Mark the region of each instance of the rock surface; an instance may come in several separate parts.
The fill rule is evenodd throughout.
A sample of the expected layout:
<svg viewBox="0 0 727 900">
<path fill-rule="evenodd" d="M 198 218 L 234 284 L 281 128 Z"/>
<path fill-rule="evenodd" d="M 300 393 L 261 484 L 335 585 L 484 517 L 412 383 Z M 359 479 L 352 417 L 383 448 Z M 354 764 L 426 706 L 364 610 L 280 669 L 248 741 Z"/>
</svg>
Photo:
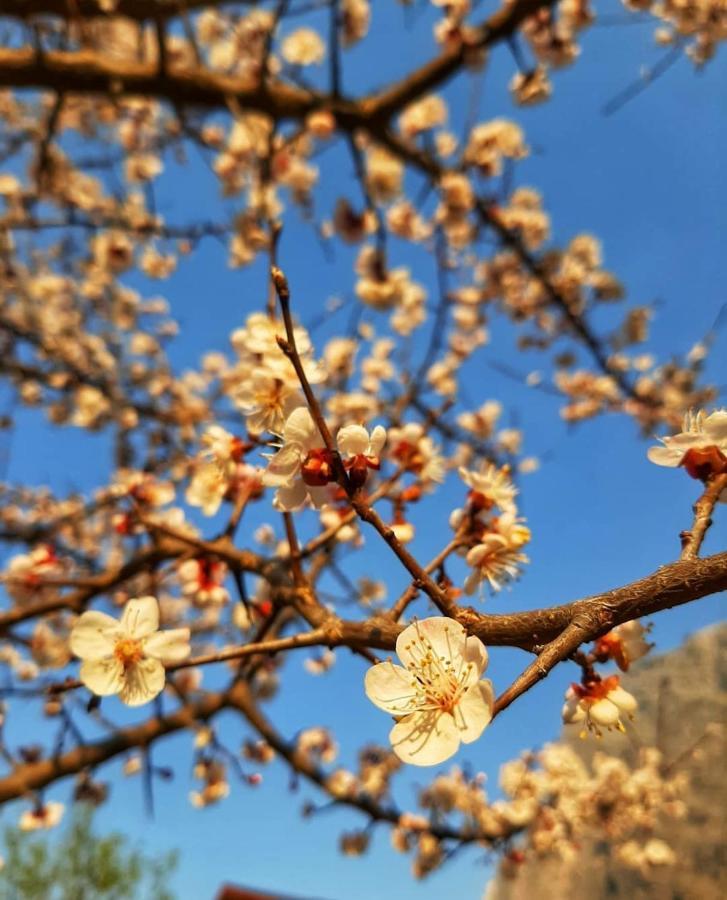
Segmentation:
<svg viewBox="0 0 727 900">
<path fill-rule="evenodd" d="M 645 658 L 621 679 L 624 687 L 639 699 L 639 714 L 625 736 L 615 733 L 606 734 L 602 740 L 579 740 L 577 730 L 565 729 L 562 738 L 588 761 L 597 749 L 633 762 L 640 746 L 649 745 L 661 748 L 666 763 L 679 766 L 689 773 L 691 787 L 687 798 L 688 812 L 684 820 L 665 819 L 656 836 L 664 839 L 677 854 L 677 865 L 657 871 L 649 880 L 613 859 L 605 842 L 585 841 L 582 852 L 572 864 L 555 859 L 526 861 L 515 880 L 499 876 L 488 886 L 487 900 L 694 900 L 724 900 L 727 896 L 727 760 L 724 730 L 727 720 L 727 624 L 699 631 L 676 650 L 665 655 Z M 714 723 L 721 723 L 723 734 L 714 733 Z M 712 736 L 702 738 L 708 729 Z"/>
</svg>

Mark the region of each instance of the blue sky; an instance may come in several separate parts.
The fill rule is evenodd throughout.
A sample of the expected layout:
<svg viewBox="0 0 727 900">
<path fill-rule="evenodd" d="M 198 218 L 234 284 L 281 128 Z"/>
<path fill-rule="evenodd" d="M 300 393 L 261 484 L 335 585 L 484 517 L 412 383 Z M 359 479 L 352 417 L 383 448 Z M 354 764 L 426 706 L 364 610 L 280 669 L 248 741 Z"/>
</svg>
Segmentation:
<svg viewBox="0 0 727 900">
<path fill-rule="evenodd" d="M 707 332 L 725 301 L 727 274 L 724 148 L 727 144 L 727 118 L 720 102 L 727 76 L 724 53 L 698 74 L 685 58 L 617 114 L 604 118 L 600 108 L 663 52 L 653 47 L 653 25 L 597 26 L 584 35 L 582 58 L 570 69 L 555 74 L 553 101 L 528 111 L 512 107 L 505 87 L 514 69 L 509 52 L 499 48 L 484 76 L 479 118 L 510 117 L 522 124 L 534 154 L 516 168 L 516 183 L 539 187 L 551 217 L 556 244 L 586 230 L 602 238 L 606 265 L 626 284 L 629 303 L 659 302 L 648 348 L 660 356 L 685 352 Z M 522 481 L 522 509 L 534 534 L 527 573 L 512 589 L 486 601 L 487 611 L 508 611 L 568 601 L 646 575 L 678 554 L 678 532 L 687 526 L 698 486 L 682 474 L 649 465 L 633 422 L 612 416 L 569 429 L 558 420 L 558 399 L 500 376 L 488 363 L 510 361 L 525 372 L 544 365 L 538 357 L 513 356 L 515 333 L 510 323 L 493 323 L 491 342 L 466 388 L 472 400 L 501 399 L 511 420 L 524 428 L 526 453 L 544 457 L 542 469 Z M 304 800 L 321 798 L 304 785 L 291 795 L 288 772 L 278 763 L 264 770 L 264 783 L 255 789 L 233 784 L 232 796 L 218 807 L 196 812 L 188 806 L 190 737 L 178 737 L 158 746 L 154 762 L 176 768 L 175 781 L 157 786 L 155 819 L 144 816 L 141 782 L 116 779 L 117 764 L 103 771 L 113 785 L 111 799 L 98 815 L 99 829 L 121 829 L 153 851 L 175 847 L 183 851 L 175 884 L 180 900 L 206 898 L 225 879 L 302 896 L 359 900 L 373 896 L 439 899 L 445 889 L 463 898 L 480 897 L 489 871 L 478 853 L 469 850 L 422 884 L 411 880 L 408 859 L 391 851 L 387 828 L 377 829 L 366 857 L 344 860 L 336 850 L 338 832 L 365 824 L 356 813 L 333 809 L 305 821 L 297 813 Z M 169 280 L 152 289 L 168 297 L 183 330 L 171 353 L 178 367 L 194 366 L 205 350 L 228 349 L 228 333 L 265 300 L 264 267 L 234 273 L 226 267 L 224 250 L 210 241 Z M 352 763 L 358 746 L 368 740 L 385 742 L 390 720 L 368 703 L 362 691 L 363 662 L 340 653 L 331 675 L 317 680 L 304 673 L 301 655 L 289 658 L 280 695 L 267 711 L 285 735 L 311 723 L 332 727 L 340 742 L 342 763 Z M 104 441 L 67 428 L 49 440 L 33 413 L 25 413 L 11 450 L 7 479 L 65 488 L 91 486 L 105 473 Z M 494 790 L 499 764 L 521 751 L 558 736 L 562 693 L 574 674 L 565 664 L 493 723 L 482 739 L 454 759 L 487 773 Z M 281 260 L 293 287 L 295 309 L 304 322 L 316 318 L 328 296 L 350 292 L 350 253 L 341 253 L 331 265 L 293 211 L 281 243 Z M 352 53 L 349 89 L 373 88 L 431 53 L 430 22 L 423 15 L 409 35 L 402 36 L 398 4 L 376 5 L 371 39 Z M 200 165 L 166 174 L 159 189 L 160 207 L 172 221 L 184 221 L 201 208 L 211 219 L 219 205 L 215 184 Z M 689 633 L 720 618 L 720 598 L 712 598 L 657 616 L 653 633 L 660 649 L 674 647 Z M 326 178 L 317 196 L 326 210 L 340 193 L 359 199 L 347 161 L 334 148 L 320 160 Z M 420 525 L 413 551 L 425 560 L 443 544 L 443 528 L 424 524 L 444 520 L 454 502 L 444 491 Z M 521 652 L 494 649 L 489 673 L 501 691 L 528 661 Z M 371 537 L 365 559 L 389 584 L 392 598 L 403 583 L 402 575 Z M 432 264 L 397 245 L 392 259 L 411 265 L 415 278 L 433 289 Z M 413 770 L 398 778 L 400 805 L 410 807 L 426 773 Z M 720 334 L 708 371 L 717 384 L 726 381 L 725 336 Z M 231 747 L 238 747 L 248 732 L 230 715 L 219 729 Z M 706 538 L 705 553 L 724 547 L 727 529 L 723 515 Z M 464 81 L 446 92 L 455 109 L 465 108 L 468 86 Z M 318 345 L 347 319 L 345 311 L 314 335 Z M 618 3 L 606 3 L 603 13 L 625 18 Z M 3 822 L 15 821 L 18 804 L 3 810 Z M 377 47 L 376 66 L 371 66 L 367 48 Z M 67 784 L 49 792 L 64 800 Z"/>
</svg>

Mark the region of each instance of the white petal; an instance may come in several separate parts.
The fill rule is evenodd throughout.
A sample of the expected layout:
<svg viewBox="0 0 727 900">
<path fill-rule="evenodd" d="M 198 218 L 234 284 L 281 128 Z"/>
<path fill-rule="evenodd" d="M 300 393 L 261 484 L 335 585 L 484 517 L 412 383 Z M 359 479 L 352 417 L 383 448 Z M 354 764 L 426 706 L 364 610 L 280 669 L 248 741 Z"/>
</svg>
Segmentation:
<svg viewBox="0 0 727 900">
<path fill-rule="evenodd" d="M 307 449 L 313 446 L 323 446 L 322 439 L 307 407 L 297 407 L 290 415 L 285 423 L 283 436 L 286 444 L 291 443 L 298 444 Z"/>
<path fill-rule="evenodd" d="M 466 595 L 470 596 L 476 592 L 483 579 L 479 571 L 478 570 L 469 574 L 466 579 L 463 586 Z"/>
<path fill-rule="evenodd" d="M 121 621 L 121 628 L 125 633 L 134 638 L 139 639 L 147 636 L 158 630 L 159 624 L 159 609 L 157 599 L 151 595 L 129 600 L 124 609 Z"/>
<path fill-rule="evenodd" d="M 383 426 L 377 425 L 371 434 L 370 441 L 370 455 L 375 456 L 380 456 L 382 450 L 386 442 L 387 435 L 386 430 Z"/>
<path fill-rule="evenodd" d="M 582 706 L 578 697 L 573 692 L 570 688 L 566 694 L 566 701 L 562 709 L 562 716 L 564 723 L 569 724 L 581 722 L 585 719 L 585 711 Z"/>
<path fill-rule="evenodd" d="M 419 661 L 426 646 L 431 645 L 434 654 L 456 663 L 463 658 L 465 650 L 466 633 L 464 628 L 456 621 L 447 617 L 438 616 L 425 619 L 408 626 L 397 638 L 396 647 L 397 654 L 405 666 Z"/>
<path fill-rule="evenodd" d="M 97 611 L 87 611 L 81 615 L 72 628 L 69 641 L 71 651 L 76 657 L 89 660 L 99 660 L 112 654 L 114 650 L 116 639 L 121 633 L 119 621 L 104 613 Z"/>
<path fill-rule="evenodd" d="M 85 660 L 80 667 L 80 678 L 84 685 L 95 694 L 101 696 L 106 696 L 119 693 L 124 688 L 124 669 L 121 661 L 112 656 L 106 659 Z"/>
<path fill-rule="evenodd" d="M 297 445 L 289 445 L 284 447 L 269 460 L 268 465 L 262 475 L 263 484 L 270 486 L 288 485 L 300 469 L 301 461 L 301 451 Z"/>
<path fill-rule="evenodd" d="M 165 672 L 162 663 L 155 659 L 148 658 L 128 667 L 125 672 L 123 688 L 120 693 L 120 698 L 127 706 L 138 706 L 150 701 L 163 690 L 165 683 Z"/>
<path fill-rule="evenodd" d="M 652 446 L 647 451 L 647 457 L 653 463 L 663 466 L 675 467 L 679 465 L 684 454 L 684 449 L 666 447 L 664 446 Z"/>
<path fill-rule="evenodd" d="M 353 456 L 366 453 L 369 447 L 369 435 L 367 430 L 363 426 L 357 425 L 349 425 L 340 429 L 337 436 L 337 442 L 338 448 L 341 454 Z"/>
<path fill-rule="evenodd" d="M 305 483 L 300 479 L 296 479 L 291 485 L 285 485 L 278 488 L 274 498 L 274 505 L 276 509 L 287 511 L 293 511 L 300 508 L 306 501 L 308 494 Z"/>
<path fill-rule="evenodd" d="M 471 636 L 466 639 L 465 646 L 464 658 L 466 662 L 471 662 L 474 664 L 473 671 L 474 676 L 473 681 L 478 680 L 482 673 L 486 670 L 488 663 L 488 653 L 486 648 L 480 639 L 475 636 Z"/>
<path fill-rule="evenodd" d="M 143 643 L 143 651 L 145 655 L 168 663 L 177 662 L 187 658 L 190 653 L 190 628 L 180 628 L 164 631 L 158 631 L 146 638 Z"/>
<path fill-rule="evenodd" d="M 619 719 L 619 708 L 607 698 L 605 698 L 594 703 L 590 706 L 589 713 L 591 719 L 599 725 L 608 726 L 616 724 Z"/>
<path fill-rule="evenodd" d="M 437 765 L 455 754 L 460 744 L 460 734 L 450 713 L 426 712 L 418 712 L 405 717 L 392 728 L 389 737 L 394 753 L 404 762 L 419 766 Z"/>
<path fill-rule="evenodd" d="M 614 704 L 621 710 L 627 713 L 631 713 L 635 711 L 638 705 L 635 697 L 621 687 L 618 687 L 608 692 L 607 699 Z"/>
<path fill-rule="evenodd" d="M 480 565 L 481 562 L 492 554 L 492 553 L 507 547 L 507 541 L 502 535 L 496 534 L 487 534 L 483 538 L 481 543 L 469 550 L 466 556 L 466 561 L 468 565 L 474 568 Z"/>
<path fill-rule="evenodd" d="M 416 691 L 412 685 L 412 679 L 406 669 L 388 661 L 373 666 L 367 670 L 365 677 L 365 691 L 368 698 L 381 709 L 392 714 L 401 715 L 406 712 L 408 705 L 416 696 Z"/>
<path fill-rule="evenodd" d="M 724 445 L 727 440 L 727 409 L 721 409 L 715 411 L 705 418 L 704 425 L 704 430 L 706 434 L 724 449 Z"/>
<path fill-rule="evenodd" d="M 453 712 L 455 722 L 460 733 L 461 740 L 465 743 L 470 743 L 479 738 L 485 728 L 491 722 L 494 699 L 492 684 L 489 680 L 483 680 L 466 691 Z"/>
</svg>

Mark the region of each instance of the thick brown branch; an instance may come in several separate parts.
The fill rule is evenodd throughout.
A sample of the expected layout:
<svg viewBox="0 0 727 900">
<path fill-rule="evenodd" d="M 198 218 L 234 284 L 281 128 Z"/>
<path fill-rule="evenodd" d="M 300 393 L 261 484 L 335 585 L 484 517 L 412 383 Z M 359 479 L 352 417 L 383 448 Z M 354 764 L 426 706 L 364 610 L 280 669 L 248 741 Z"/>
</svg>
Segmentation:
<svg viewBox="0 0 727 900">
<path fill-rule="evenodd" d="M 378 94 L 371 102 L 372 115 L 383 120 L 440 86 L 461 69 L 469 56 L 479 50 L 486 49 L 512 36 L 525 20 L 542 8 L 547 8 L 555 4 L 555 0 L 516 0 L 505 4 L 475 30 L 474 35 L 453 48 L 446 50 L 394 85 Z"/>
<path fill-rule="evenodd" d="M 231 704 L 228 693 L 216 693 L 207 695 L 197 703 L 186 705 L 167 716 L 152 718 L 140 725 L 122 729 L 111 737 L 103 741 L 78 747 L 60 756 L 18 766 L 11 774 L 0 780 L 0 804 L 38 790 L 60 779 L 105 762 L 133 748 L 147 746 L 161 737 L 182 730 L 191 728 L 197 723 L 208 719 Z"/>
<path fill-rule="evenodd" d="M 225 0 L 150 0 L 120 0 L 106 7 L 97 0 L 4 0 L 0 14 L 25 20 L 35 16 L 56 16 L 67 20 L 122 17 L 136 21 L 161 20 L 178 16 L 183 9 L 189 12 L 199 9 L 218 7 L 224 5 Z M 241 0 L 249 5 L 254 5 L 254 0 Z"/>
</svg>

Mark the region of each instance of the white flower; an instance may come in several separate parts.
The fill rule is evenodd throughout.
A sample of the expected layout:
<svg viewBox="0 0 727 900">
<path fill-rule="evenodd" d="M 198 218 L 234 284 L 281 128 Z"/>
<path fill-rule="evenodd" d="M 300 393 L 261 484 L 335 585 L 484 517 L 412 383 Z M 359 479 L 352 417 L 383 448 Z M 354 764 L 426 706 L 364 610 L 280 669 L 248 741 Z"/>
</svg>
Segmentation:
<svg viewBox="0 0 727 900">
<path fill-rule="evenodd" d="M 178 568 L 178 573 L 184 595 L 191 597 L 196 604 L 200 606 L 225 604 L 229 598 L 228 592 L 224 585 L 224 581 L 227 576 L 227 567 L 224 562 L 206 557 L 185 560 Z"/>
<path fill-rule="evenodd" d="M 352 485 L 357 488 L 365 483 L 369 469 L 379 470 L 380 466 L 380 455 L 386 440 L 386 430 L 381 426 L 376 426 L 370 435 L 366 428 L 360 425 L 349 425 L 342 428 L 337 435 L 337 446 L 342 457 Z"/>
<path fill-rule="evenodd" d="M 600 735 L 600 727 L 625 731 L 621 718 L 622 712 L 631 717 L 637 707 L 637 700 L 620 686 L 619 676 L 614 675 L 604 679 L 590 682 L 586 685 L 573 684 L 566 693 L 562 716 L 566 724 L 584 724 L 585 728 L 581 733 L 582 737 L 586 735 L 586 729 Z"/>
<path fill-rule="evenodd" d="M 464 589 L 467 594 L 473 594 L 480 582 L 487 581 L 494 591 L 499 591 L 503 584 L 519 576 L 521 566 L 528 563 L 528 558 L 520 549 L 529 542 L 531 535 L 530 531 L 516 515 L 513 508 L 494 519 L 489 526 L 492 530 L 484 532 L 479 542 L 467 552 L 466 561 L 474 570 L 466 579 Z"/>
<path fill-rule="evenodd" d="M 87 611 L 80 616 L 71 631 L 70 646 L 73 654 L 81 659 L 80 679 L 93 693 L 102 696 L 117 694 L 126 705 L 135 706 L 145 703 L 157 696 L 164 688 L 165 680 L 164 663 L 180 662 L 190 654 L 188 627 L 159 632 L 159 607 L 156 599 L 150 595 L 127 602 L 120 621 L 100 611 Z"/>
<path fill-rule="evenodd" d="M 643 846 L 645 862 L 652 866 L 670 866 L 676 864 L 676 856 L 671 847 L 662 840 L 656 838 L 652 838 Z"/>
<path fill-rule="evenodd" d="M 237 389 L 234 399 L 237 406 L 247 417 L 247 426 L 249 431 L 257 434 L 265 432 L 277 432 L 293 409 L 300 405 L 301 395 L 299 389 L 278 377 L 278 373 L 263 367 L 256 367 Z"/>
<path fill-rule="evenodd" d="M 695 414 L 690 413 L 685 416 L 681 432 L 660 439 L 664 446 L 650 447 L 647 453 L 649 460 L 658 465 L 673 467 L 684 466 L 692 477 L 705 480 L 712 475 L 727 472 L 727 409 L 723 408 L 706 415 L 703 410 Z M 721 502 L 727 502 L 727 491 L 723 491 L 720 497 Z"/>
<path fill-rule="evenodd" d="M 414 473 L 425 488 L 431 488 L 433 482 L 440 483 L 444 481 L 446 473 L 445 461 L 438 446 L 429 435 L 425 434 L 424 427 L 421 423 L 409 422 L 398 428 L 391 428 L 388 435 L 389 445 L 388 453 L 397 463 L 408 471 Z"/>
<path fill-rule="evenodd" d="M 308 65 L 321 63 L 325 56 L 325 45 L 318 33 L 312 29 L 303 27 L 298 29 L 283 40 L 281 47 L 281 53 L 286 62 L 296 65 Z"/>
<path fill-rule="evenodd" d="M 645 639 L 652 626 L 643 626 L 639 620 L 634 620 L 619 625 L 596 641 L 595 651 L 600 662 L 613 658 L 621 670 L 627 671 L 631 663 L 645 656 L 654 645 Z"/>
<path fill-rule="evenodd" d="M 470 743 L 479 737 L 492 718 L 493 690 L 490 680 L 479 680 L 488 663 L 487 650 L 477 637 L 468 637 L 464 628 L 454 620 L 444 617 L 432 617 L 410 625 L 397 638 L 396 651 L 405 668 L 388 661 L 374 666 L 367 671 L 365 679 L 366 694 L 373 703 L 399 719 L 389 734 L 394 753 L 403 761 L 416 765 L 436 765 L 451 757 L 457 750 L 461 742 Z"/>
<path fill-rule="evenodd" d="M 7 593 L 17 603 L 21 605 L 31 601 L 44 599 L 53 588 L 42 584 L 46 578 L 62 577 L 64 566 L 50 545 L 42 544 L 37 546 L 29 553 L 16 555 L 11 558 L 8 564 L 4 579 Z"/>
<path fill-rule="evenodd" d="M 320 675 L 326 672 L 334 665 L 336 658 L 335 652 L 330 649 L 324 649 L 320 655 L 314 657 L 310 657 L 304 660 L 303 665 L 306 671 L 312 675 Z"/>
<path fill-rule="evenodd" d="M 386 440 L 386 430 L 381 426 L 376 426 L 370 435 L 366 428 L 360 425 L 349 425 L 342 428 L 337 435 L 337 443 L 339 451 L 343 457 L 353 458 L 360 455 L 370 459 L 378 460 Z"/>
<path fill-rule="evenodd" d="M 20 818 L 18 826 L 21 831 L 30 831 L 55 827 L 60 821 L 63 815 L 64 809 L 64 804 L 57 802 L 49 802 L 33 809 L 23 812 Z"/>
<path fill-rule="evenodd" d="M 211 516 L 217 512 L 228 490 L 228 481 L 224 472 L 215 461 L 198 463 L 185 494 L 186 502 L 192 506 L 201 508 L 204 515 Z"/>
<path fill-rule="evenodd" d="M 263 474 L 263 484 L 277 487 L 274 502 L 276 508 L 288 511 L 300 508 L 309 496 L 316 507 L 322 506 L 329 497 L 325 487 L 333 478 L 332 461 L 318 429 L 307 407 L 297 407 L 286 420 L 282 436 L 283 444 L 280 450 L 270 458 L 267 468 Z"/>
<path fill-rule="evenodd" d="M 514 509 L 517 490 L 511 481 L 507 467 L 499 468 L 493 464 L 485 464 L 479 472 L 468 470 L 464 468 L 459 468 L 459 475 L 472 492 L 480 497 L 470 499 L 477 499 L 481 508 L 488 508 L 493 505 L 497 505 L 504 511 Z"/>
</svg>

